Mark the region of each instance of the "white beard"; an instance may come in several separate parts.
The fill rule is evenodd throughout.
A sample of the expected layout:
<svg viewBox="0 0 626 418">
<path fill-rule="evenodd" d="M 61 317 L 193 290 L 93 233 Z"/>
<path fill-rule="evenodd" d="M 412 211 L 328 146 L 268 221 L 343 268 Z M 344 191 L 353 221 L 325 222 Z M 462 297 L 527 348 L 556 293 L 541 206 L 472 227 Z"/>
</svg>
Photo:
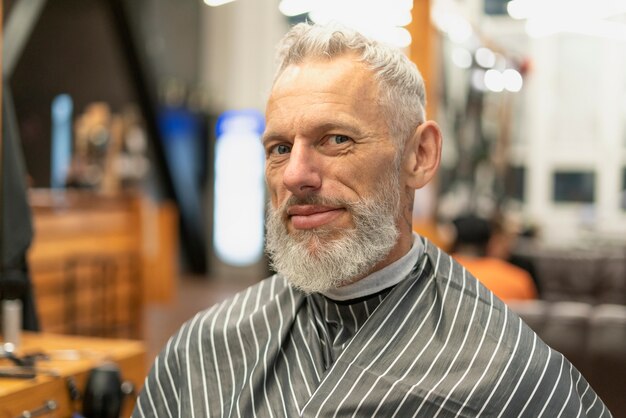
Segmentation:
<svg viewBox="0 0 626 418">
<path fill-rule="evenodd" d="M 379 191 L 373 197 L 352 203 L 336 199 L 326 199 L 314 196 L 304 199 L 298 199 L 293 196 L 276 209 L 268 204 L 266 249 L 275 271 L 284 276 L 294 286 L 307 293 L 321 292 L 340 287 L 368 274 L 374 266 L 385 258 L 396 244 L 399 234 L 396 219 L 400 209 L 399 170 L 391 168 L 378 186 Z M 319 228 L 289 233 L 286 226 L 286 209 L 293 204 L 318 204 L 345 207 L 352 215 L 355 227 L 348 230 L 340 230 L 329 228 Z M 331 237 L 340 234 L 338 238 Z"/>
</svg>

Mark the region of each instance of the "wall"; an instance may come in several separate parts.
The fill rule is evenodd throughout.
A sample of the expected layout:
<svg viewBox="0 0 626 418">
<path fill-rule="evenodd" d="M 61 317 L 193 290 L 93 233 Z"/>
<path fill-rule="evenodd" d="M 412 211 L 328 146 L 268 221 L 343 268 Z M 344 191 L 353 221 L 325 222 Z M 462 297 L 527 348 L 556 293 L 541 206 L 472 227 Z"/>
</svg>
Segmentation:
<svg viewBox="0 0 626 418">
<path fill-rule="evenodd" d="M 216 113 L 229 109 L 255 108 L 263 112 L 270 87 L 274 70 L 274 47 L 288 28 L 287 19 L 278 11 L 277 2 L 272 0 L 239 0 L 217 7 L 205 7 L 201 10 L 203 25 L 200 46 L 200 82 L 207 87 L 211 109 Z"/>
<path fill-rule="evenodd" d="M 512 121 L 510 162 L 525 167 L 525 197 L 521 210 L 523 217 L 539 226 L 542 238 L 546 243 L 561 246 L 583 246 L 598 243 L 626 242 L 626 209 L 622 207 L 626 187 L 623 178 L 626 167 L 626 40 L 616 40 L 605 37 L 563 32 L 537 38 L 529 37 L 525 30 L 525 21 L 514 20 L 507 16 L 487 16 L 482 13 L 482 1 L 466 0 L 462 14 L 471 21 L 481 43 L 517 59 L 527 59 L 530 64 L 521 93 L 485 93 L 486 100 L 496 104 L 496 111 L 500 112 L 506 100 L 512 100 Z M 555 170 L 587 170 L 595 172 L 595 203 L 554 203 L 553 198 L 553 174 Z M 451 66 L 450 57 L 445 55 L 449 68 L 447 97 L 452 98 L 451 108 L 462 105 L 466 94 L 467 72 Z M 461 155 L 453 148 L 443 151 L 452 168 L 458 167 Z M 447 129 L 448 145 L 454 142 L 449 121 L 442 121 Z M 497 119 L 486 117 L 482 121 L 489 125 L 497 124 Z M 620 21 L 617 16 L 612 21 L 618 25 Z M 449 54 L 451 49 L 443 52 Z"/>
<path fill-rule="evenodd" d="M 199 83 L 206 88 L 209 109 L 212 115 L 218 115 L 226 110 L 255 108 L 263 113 L 273 77 L 275 46 L 288 29 L 287 19 L 278 11 L 278 2 L 271 0 L 238 0 L 231 3 L 216 7 L 205 6 L 200 10 L 202 23 L 200 39 Z M 229 280 L 258 280 L 268 275 L 266 258 L 249 267 L 233 267 L 220 262 L 210 249 L 208 257 L 212 275 Z M 207 194 L 207 208 L 212 208 L 212 191 Z M 212 236 L 212 222 L 208 222 L 209 227 L 208 236 Z M 211 188 L 213 179 L 211 172 L 207 186 Z M 213 156 L 211 146 L 209 158 Z"/>
<path fill-rule="evenodd" d="M 107 11 L 102 2 L 94 0 L 65 0 L 47 2 L 16 66 L 10 81 L 18 120 L 27 169 L 35 187 L 50 187 L 50 155 L 51 103 L 55 96 L 65 92 L 73 97 L 75 115 L 82 113 L 86 105 L 95 101 L 106 101 L 114 111 L 119 111 L 125 105 L 135 100 L 126 65 Z"/>
<path fill-rule="evenodd" d="M 542 223 L 545 237 L 550 241 L 565 242 L 582 238 L 586 232 L 597 232 L 606 237 L 626 237 L 626 210 L 620 209 L 621 173 L 626 164 L 626 133 L 624 124 L 626 107 L 626 43 L 576 34 L 562 34 L 532 41 L 530 52 L 533 58 L 533 72 L 527 83 L 526 119 L 523 124 L 527 130 L 524 161 L 529 173 L 527 210 L 528 214 Z M 583 204 L 552 204 L 552 171 L 556 169 L 590 169 L 596 172 L 596 193 L 594 206 Z"/>
</svg>

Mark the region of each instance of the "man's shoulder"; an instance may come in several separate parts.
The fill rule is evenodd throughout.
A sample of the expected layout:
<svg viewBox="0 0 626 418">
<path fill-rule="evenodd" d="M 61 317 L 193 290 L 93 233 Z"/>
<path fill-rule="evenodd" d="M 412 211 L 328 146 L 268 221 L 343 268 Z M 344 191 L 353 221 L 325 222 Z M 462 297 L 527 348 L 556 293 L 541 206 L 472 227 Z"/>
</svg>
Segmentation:
<svg viewBox="0 0 626 418">
<path fill-rule="evenodd" d="M 299 293 L 291 287 L 283 277 L 275 274 L 251 286 L 196 314 L 190 319 L 185 322 L 174 337 L 188 340 L 210 337 L 242 328 L 242 324 L 248 324 L 252 321 L 256 321 L 258 317 L 273 311 L 280 305 L 280 300 L 295 300 L 300 298 Z"/>
<path fill-rule="evenodd" d="M 450 255 L 429 243 L 426 248 L 426 254 L 430 266 L 427 272 L 434 282 L 432 289 L 438 299 L 446 301 L 447 309 L 466 330 L 476 327 L 484 331 L 486 339 L 491 340 L 504 349 L 511 355 L 527 355 L 526 351 L 532 347 L 543 347 L 544 343 L 540 340 L 534 340 L 535 334 L 513 311 L 492 292 Z"/>
<path fill-rule="evenodd" d="M 486 415 L 493 413 L 505 411 L 504 416 L 518 416 L 520 411 L 525 411 L 523 416 L 538 416 L 541 412 L 567 415 L 567 410 L 575 412 L 584 404 L 584 409 L 592 408 L 595 395 L 581 375 L 563 355 L 549 347 L 510 308 L 479 282 L 451 257 L 436 247 L 429 245 L 426 252 L 430 266 L 424 278 L 423 288 L 431 289 L 433 301 L 441 301 L 440 310 L 434 309 L 430 311 L 434 330 L 439 323 L 445 324 L 443 317 L 449 318 L 448 326 L 440 326 L 441 336 L 433 341 L 444 341 L 432 351 L 439 353 L 454 353 L 448 357 L 456 359 L 455 367 L 467 367 L 467 375 L 472 376 L 463 383 Z M 457 347 L 464 347 L 456 353 Z"/>
</svg>

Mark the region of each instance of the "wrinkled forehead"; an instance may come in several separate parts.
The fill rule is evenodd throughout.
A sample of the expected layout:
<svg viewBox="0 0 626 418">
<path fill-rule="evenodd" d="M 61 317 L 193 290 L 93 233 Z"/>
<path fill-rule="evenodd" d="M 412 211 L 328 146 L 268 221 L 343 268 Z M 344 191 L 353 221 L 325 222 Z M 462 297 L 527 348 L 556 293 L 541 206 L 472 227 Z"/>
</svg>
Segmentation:
<svg viewBox="0 0 626 418">
<path fill-rule="evenodd" d="M 355 51 L 348 51 L 336 52 L 331 55 L 321 51 L 314 52 L 310 51 L 305 53 L 305 55 L 294 54 L 279 64 L 279 67 L 277 71 L 274 75 L 274 83 L 288 67 L 297 66 L 309 63 L 325 63 L 340 62 L 344 60 L 348 60 L 352 61 L 356 64 L 362 62 L 361 56 Z"/>
<path fill-rule="evenodd" d="M 370 71 L 361 63 L 349 58 L 330 60 L 308 60 L 299 64 L 294 64 L 287 67 L 275 82 L 266 109 L 267 124 L 272 124 L 273 118 L 304 119 L 337 118 L 341 115 L 372 120 L 380 118 L 378 103 L 378 88 Z"/>
<path fill-rule="evenodd" d="M 378 95 L 378 86 L 371 71 L 364 65 L 351 57 L 344 57 L 331 60 L 326 59 L 310 60 L 288 66 L 277 79 L 273 87 L 268 103 L 267 110 L 278 107 L 315 105 L 315 108 L 321 107 L 343 107 L 346 111 L 362 112 L 368 110 L 378 111 L 377 101 Z M 293 112 L 297 109 L 284 109 L 288 112 Z"/>
<path fill-rule="evenodd" d="M 345 94 L 350 94 L 371 96 L 377 95 L 379 87 L 373 72 L 354 54 L 347 54 L 331 58 L 324 56 L 307 58 L 299 62 L 288 64 L 276 78 L 272 88 L 270 97 L 275 95 L 287 92 L 292 88 L 323 91 L 340 86 Z"/>
</svg>

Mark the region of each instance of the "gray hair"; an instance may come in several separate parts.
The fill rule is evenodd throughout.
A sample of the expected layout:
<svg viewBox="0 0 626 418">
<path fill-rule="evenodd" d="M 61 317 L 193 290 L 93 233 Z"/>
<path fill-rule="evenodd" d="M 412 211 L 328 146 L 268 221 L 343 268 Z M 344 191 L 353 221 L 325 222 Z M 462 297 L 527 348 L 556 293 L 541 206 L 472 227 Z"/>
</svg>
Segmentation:
<svg viewBox="0 0 626 418">
<path fill-rule="evenodd" d="M 378 82 L 381 95 L 379 102 L 387 121 L 388 128 L 397 145 L 401 146 L 410 137 L 417 126 L 425 120 L 425 108 L 426 98 L 424 82 L 418 69 L 400 50 L 369 38 L 355 31 L 336 24 L 328 25 L 313 25 L 306 23 L 301 23 L 292 27 L 278 45 L 278 69 L 275 75 L 274 82 L 289 65 L 299 64 L 310 58 L 324 58 L 331 59 L 352 53 L 356 55 L 359 61 L 367 65 Z"/>
</svg>

